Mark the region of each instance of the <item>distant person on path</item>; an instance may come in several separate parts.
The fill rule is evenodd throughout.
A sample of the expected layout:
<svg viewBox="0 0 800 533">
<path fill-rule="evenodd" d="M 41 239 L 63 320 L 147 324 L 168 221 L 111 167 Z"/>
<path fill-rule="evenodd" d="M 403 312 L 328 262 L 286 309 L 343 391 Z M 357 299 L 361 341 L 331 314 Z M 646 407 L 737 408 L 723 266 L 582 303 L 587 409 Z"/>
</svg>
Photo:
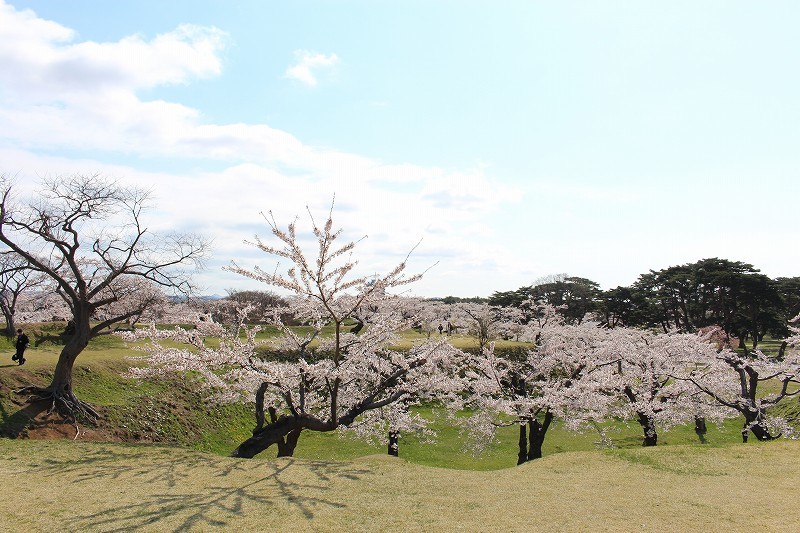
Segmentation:
<svg viewBox="0 0 800 533">
<path fill-rule="evenodd" d="M 11 359 L 18 361 L 18 365 L 22 365 L 25 363 L 24 352 L 27 347 L 29 343 L 29 338 L 25 334 L 22 329 L 17 329 L 16 353 Z"/>
</svg>

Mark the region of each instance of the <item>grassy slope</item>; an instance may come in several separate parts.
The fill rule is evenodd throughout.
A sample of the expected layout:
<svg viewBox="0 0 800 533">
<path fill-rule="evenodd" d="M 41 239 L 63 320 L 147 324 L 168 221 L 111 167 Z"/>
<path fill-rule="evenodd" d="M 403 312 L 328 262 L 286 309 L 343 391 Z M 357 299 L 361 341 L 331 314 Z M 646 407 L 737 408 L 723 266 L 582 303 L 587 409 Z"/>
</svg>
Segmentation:
<svg viewBox="0 0 800 533">
<path fill-rule="evenodd" d="M 118 339 L 110 336 L 104 336 L 93 340 L 77 360 L 73 375 L 76 394 L 98 408 L 103 418 L 100 427 L 109 438 L 122 440 L 163 442 L 195 447 L 200 450 L 222 452 L 231 450 L 249 434 L 253 416 L 248 406 L 218 406 L 207 402 L 188 379 L 179 377 L 171 380 L 143 382 L 124 378 L 122 374 L 133 364 L 127 357 L 135 354 Z M 23 384 L 46 385 L 49 381 L 61 347 L 49 343 L 27 349 L 25 366 L 19 368 L 10 358 L 14 350 L 5 346 L 8 341 L 2 338 L 0 345 L 0 358 L 8 357 L 8 361 L 0 359 L 0 426 L 6 435 L 27 422 L 20 409 L 23 399 L 14 395 L 11 390 Z"/>
<path fill-rule="evenodd" d="M 131 363 L 125 358 L 132 353 L 116 339 L 105 337 L 93 341 L 77 362 L 74 374 L 76 394 L 98 407 L 104 418 L 101 424 L 111 438 L 127 441 L 147 441 L 181 445 L 204 451 L 225 455 L 248 436 L 253 424 L 252 406 L 218 406 L 207 402 L 187 377 L 161 382 L 128 380 L 120 376 Z M 422 442 L 414 436 L 402 436 L 400 444 L 401 456 L 415 463 L 459 469 L 489 470 L 513 466 L 516 460 L 518 431 L 516 427 L 500 429 L 498 442 L 478 458 L 462 451 L 462 439 L 457 428 L 440 420 L 436 425 L 438 440 L 433 444 Z M 58 346 L 45 345 L 29 351 L 25 367 L 0 366 L 0 413 L 4 427 L 25 423 L 24 417 L 18 416 L 21 398 L 15 398 L 10 389 L 30 381 L 46 385 L 57 358 Z M 345 460 L 386 452 L 383 444 L 370 444 L 340 436 L 336 433 L 324 434 L 305 432 L 301 438 L 295 456 L 315 460 Z M 563 451 L 594 450 L 599 436 L 593 432 L 575 434 L 556 424 L 550 431 L 543 450 L 546 455 Z M 639 447 L 641 440 L 641 431 L 637 424 L 613 424 L 610 435 L 618 447 Z M 722 428 L 711 427 L 707 440 L 714 445 L 738 442 L 738 422 L 733 421 Z M 697 439 L 690 427 L 683 427 L 661 434 L 662 444 L 681 444 L 696 443 Z M 263 456 L 273 457 L 276 450 L 268 450 Z M 435 416 L 428 410 L 422 410 L 423 416 Z"/>
<path fill-rule="evenodd" d="M 299 459 L 247 460 L 232 459 L 174 448 L 59 441 L 25 441 L 0 439 L 0 476 L 4 480 L 0 502 L 0 529 L 7 530 L 148 530 L 276 530 L 287 531 L 400 530 L 611 531 L 676 530 L 740 531 L 749 530 L 800 530 L 794 486 L 800 458 L 800 443 L 789 441 L 720 447 L 671 447 L 557 454 L 521 467 L 490 472 L 462 471 L 425 467 L 382 456 L 372 456 L 346 462 L 312 461 Z"/>
<path fill-rule="evenodd" d="M 141 383 L 120 377 L 131 363 L 125 358 L 133 353 L 119 340 L 113 337 L 101 337 L 94 340 L 78 360 L 75 371 L 76 394 L 100 408 L 104 418 L 102 426 L 114 440 L 162 442 L 225 455 L 248 436 L 253 424 L 252 406 L 218 406 L 205 401 L 186 377 L 170 381 Z M 463 441 L 457 428 L 440 421 L 435 425 L 439 440 L 433 445 L 421 441 L 412 435 L 401 437 L 400 452 L 402 457 L 418 464 L 460 469 L 489 470 L 513 466 L 516 460 L 518 431 L 516 427 L 500 429 L 498 442 L 478 459 L 461 450 Z M 9 389 L 30 381 L 46 385 L 61 347 L 47 344 L 28 350 L 28 362 L 22 369 L 10 364 L 11 344 L 3 338 L 0 342 L 0 353 L 8 354 L 8 365 L 0 364 L 0 427 L 6 428 L 25 422 L 19 412 L 21 398 L 15 398 Z M 348 460 L 367 455 L 385 453 L 384 444 L 370 444 L 341 437 L 337 434 L 322 434 L 305 432 L 295 453 L 297 457 L 315 460 Z M 598 435 L 593 432 L 574 434 L 555 424 L 548 434 L 544 449 L 545 455 L 566 451 L 589 451 L 597 448 Z M 634 423 L 611 424 L 609 435 L 617 447 L 636 448 L 641 444 L 641 429 Z M 720 428 L 711 426 L 707 439 L 712 446 L 738 442 L 741 422 L 733 419 Z M 698 443 L 691 427 L 687 426 L 660 433 L 660 444 L 673 445 Z M 263 456 L 273 457 L 276 450 L 268 450 Z M 404 337 L 416 337 L 416 332 L 407 332 Z M 422 411 L 423 415 L 430 416 L 430 411 Z"/>
</svg>

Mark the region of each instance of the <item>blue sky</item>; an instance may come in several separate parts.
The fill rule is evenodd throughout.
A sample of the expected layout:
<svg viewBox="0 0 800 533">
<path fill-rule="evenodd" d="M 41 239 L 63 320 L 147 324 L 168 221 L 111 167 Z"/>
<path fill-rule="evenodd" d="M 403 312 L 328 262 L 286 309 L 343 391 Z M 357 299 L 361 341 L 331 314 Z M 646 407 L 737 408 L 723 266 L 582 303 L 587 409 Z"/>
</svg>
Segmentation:
<svg viewBox="0 0 800 533">
<path fill-rule="evenodd" d="M 525 285 L 544 275 L 563 272 L 590 278 L 607 288 L 632 283 L 641 272 L 714 256 L 750 262 L 772 277 L 798 275 L 793 209 L 800 169 L 800 78 L 796 64 L 800 56 L 799 7 L 795 2 L 479 2 L 473 1 L 125 2 L 0 0 L 0 170 L 29 185 L 48 173 L 101 172 L 127 182 L 155 189 L 154 228 L 196 229 L 214 239 L 215 253 L 200 281 L 212 293 L 251 285 L 219 268 L 233 258 L 245 266 L 272 262 L 241 242 L 267 230 L 258 212 L 270 210 L 287 223 L 306 208 L 322 214 L 336 193 L 335 219 L 351 236 L 370 235 L 361 247 L 360 264 L 367 273 L 387 270 L 422 238 L 411 265 L 417 271 L 438 263 L 412 290 L 419 295 L 484 295 Z"/>
</svg>

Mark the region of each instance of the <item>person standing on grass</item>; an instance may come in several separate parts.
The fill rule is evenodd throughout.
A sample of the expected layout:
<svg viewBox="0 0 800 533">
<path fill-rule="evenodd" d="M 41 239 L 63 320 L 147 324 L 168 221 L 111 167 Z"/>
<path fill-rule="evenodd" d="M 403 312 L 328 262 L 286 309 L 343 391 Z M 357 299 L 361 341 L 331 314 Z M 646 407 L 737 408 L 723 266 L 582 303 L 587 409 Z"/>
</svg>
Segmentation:
<svg viewBox="0 0 800 533">
<path fill-rule="evenodd" d="M 18 365 L 22 365 L 25 363 L 24 352 L 27 347 L 29 343 L 29 338 L 25 334 L 22 329 L 17 329 L 16 354 L 12 358 L 12 360 L 18 360 Z"/>
</svg>

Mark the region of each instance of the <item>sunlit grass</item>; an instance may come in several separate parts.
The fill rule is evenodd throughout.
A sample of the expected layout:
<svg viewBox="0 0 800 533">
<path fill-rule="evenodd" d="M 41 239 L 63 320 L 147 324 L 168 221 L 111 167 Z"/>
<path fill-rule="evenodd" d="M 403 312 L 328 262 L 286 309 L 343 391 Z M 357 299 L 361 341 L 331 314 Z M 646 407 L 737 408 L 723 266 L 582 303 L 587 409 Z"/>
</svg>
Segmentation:
<svg viewBox="0 0 800 533">
<path fill-rule="evenodd" d="M 515 468 L 484 472 L 432 468 L 382 456 L 370 456 L 352 461 L 317 461 L 298 459 L 231 459 L 175 448 L 58 441 L 26 441 L 0 440 L 0 475 L 5 480 L 0 491 L 0 529 L 11 531 L 67 530 L 72 531 L 140 530 L 147 531 L 204 530 L 249 531 L 691 531 L 795 531 L 800 529 L 800 514 L 796 513 L 795 472 L 800 461 L 800 442 L 786 442 L 716 447 L 675 446 L 659 448 L 562 453 Z"/>
</svg>

